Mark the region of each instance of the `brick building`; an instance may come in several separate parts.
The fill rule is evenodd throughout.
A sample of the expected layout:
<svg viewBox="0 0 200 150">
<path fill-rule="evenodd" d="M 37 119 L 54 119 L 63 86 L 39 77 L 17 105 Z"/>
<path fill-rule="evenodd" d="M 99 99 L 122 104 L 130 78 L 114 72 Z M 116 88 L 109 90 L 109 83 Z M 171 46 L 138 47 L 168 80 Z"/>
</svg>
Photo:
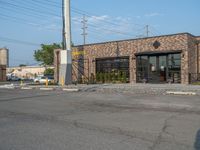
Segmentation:
<svg viewBox="0 0 200 150">
<path fill-rule="evenodd" d="M 72 72 L 73 76 L 73 80 L 77 80 L 84 76 L 89 80 L 93 75 L 95 78 L 97 73 L 107 73 L 114 72 L 116 73 L 120 71 L 126 73 L 127 80 L 131 83 L 143 82 L 154 83 L 165 83 L 169 82 L 176 83 L 188 84 L 192 81 L 199 80 L 200 68 L 200 37 L 192 35 L 189 33 L 181 33 L 177 34 L 152 37 L 134 39 L 108 42 L 100 43 L 93 44 L 81 45 L 74 47 L 72 51 L 73 57 L 73 65 L 72 63 L 73 70 Z M 59 49 L 55 53 L 55 65 L 59 65 Z M 57 73 L 60 70 L 56 70 Z"/>
</svg>

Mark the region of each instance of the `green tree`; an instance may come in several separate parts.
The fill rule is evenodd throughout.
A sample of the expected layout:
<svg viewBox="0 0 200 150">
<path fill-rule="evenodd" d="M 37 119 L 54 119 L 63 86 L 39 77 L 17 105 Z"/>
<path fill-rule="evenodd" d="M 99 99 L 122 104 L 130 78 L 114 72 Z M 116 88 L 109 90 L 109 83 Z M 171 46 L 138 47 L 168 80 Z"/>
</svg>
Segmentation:
<svg viewBox="0 0 200 150">
<path fill-rule="evenodd" d="M 28 65 L 22 64 L 20 64 L 19 67 L 24 67 Z"/>
<path fill-rule="evenodd" d="M 43 44 L 41 45 L 41 49 L 37 50 L 35 50 L 34 55 L 35 60 L 42 63 L 44 65 L 53 65 L 54 59 L 54 49 L 58 49 L 62 47 L 61 46 L 60 44 L 53 43 L 55 44 L 47 45 Z"/>
<path fill-rule="evenodd" d="M 44 71 L 44 75 L 54 75 L 54 69 L 50 68 L 48 68 Z"/>
</svg>

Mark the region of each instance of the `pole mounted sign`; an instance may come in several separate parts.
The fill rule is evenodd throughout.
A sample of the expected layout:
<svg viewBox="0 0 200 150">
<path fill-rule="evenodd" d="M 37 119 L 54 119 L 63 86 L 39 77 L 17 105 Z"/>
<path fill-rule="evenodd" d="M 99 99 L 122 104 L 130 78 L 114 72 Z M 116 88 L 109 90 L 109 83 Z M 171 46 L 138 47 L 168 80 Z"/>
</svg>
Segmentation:
<svg viewBox="0 0 200 150">
<path fill-rule="evenodd" d="M 61 62 L 59 76 L 59 83 L 62 84 L 64 80 L 65 85 L 71 84 L 72 82 L 72 62 L 71 45 L 71 23 L 70 6 L 70 0 L 63 0 L 63 50 L 61 50 Z"/>
</svg>

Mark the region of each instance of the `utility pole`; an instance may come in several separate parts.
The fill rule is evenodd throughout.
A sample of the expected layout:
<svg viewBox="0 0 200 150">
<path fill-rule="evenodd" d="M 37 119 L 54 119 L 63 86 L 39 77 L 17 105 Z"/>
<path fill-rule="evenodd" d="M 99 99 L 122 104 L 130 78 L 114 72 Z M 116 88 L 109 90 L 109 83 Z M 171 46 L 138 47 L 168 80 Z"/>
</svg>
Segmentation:
<svg viewBox="0 0 200 150">
<path fill-rule="evenodd" d="M 88 34 L 86 32 L 87 26 L 86 22 L 87 24 L 87 21 L 85 16 L 84 14 L 82 19 L 84 19 L 80 22 L 83 24 L 82 31 L 83 29 L 83 33 L 81 34 L 83 37 L 83 43 L 85 46 L 86 42 L 86 37 Z"/>
<path fill-rule="evenodd" d="M 147 25 L 145 26 L 146 32 L 146 37 L 149 37 L 149 25 Z"/>
<path fill-rule="evenodd" d="M 70 0 L 62 0 L 63 6 L 62 5 L 63 11 L 63 50 L 61 50 L 61 63 L 60 67 L 59 82 L 60 84 L 65 85 L 63 84 L 67 85 L 72 83 L 72 64 L 71 47 L 71 23 L 70 6 Z"/>
</svg>

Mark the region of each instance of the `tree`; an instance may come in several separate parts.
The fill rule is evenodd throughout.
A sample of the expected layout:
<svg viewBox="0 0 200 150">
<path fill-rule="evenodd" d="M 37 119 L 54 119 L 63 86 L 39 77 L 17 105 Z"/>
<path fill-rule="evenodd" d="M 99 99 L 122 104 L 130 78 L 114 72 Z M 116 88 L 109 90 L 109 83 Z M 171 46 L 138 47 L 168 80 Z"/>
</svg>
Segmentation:
<svg viewBox="0 0 200 150">
<path fill-rule="evenodd" d="M 25 67 L 28 66 L 24 64 L 20 64 L 19 67 Z"/>
<path fill-rule="evenodd" d="M 41 45 L 41 49 L 37 50 L 35 50 L 34 55 L 35 60 L 42 63 L 44 65 L 53 65 L 54 59 L 54 49 L 60 49 L 61 47 L 61 45 L 59 44 L 53 43 L 55 44 L 47 45 L 43 44 Z"/>
<path fill-rule="evenodd" d="M 54 69 L 48 68 L 44 71 L 44 75 L 52 75 L 53 77 L 54 73 Z"/>
</svg>

